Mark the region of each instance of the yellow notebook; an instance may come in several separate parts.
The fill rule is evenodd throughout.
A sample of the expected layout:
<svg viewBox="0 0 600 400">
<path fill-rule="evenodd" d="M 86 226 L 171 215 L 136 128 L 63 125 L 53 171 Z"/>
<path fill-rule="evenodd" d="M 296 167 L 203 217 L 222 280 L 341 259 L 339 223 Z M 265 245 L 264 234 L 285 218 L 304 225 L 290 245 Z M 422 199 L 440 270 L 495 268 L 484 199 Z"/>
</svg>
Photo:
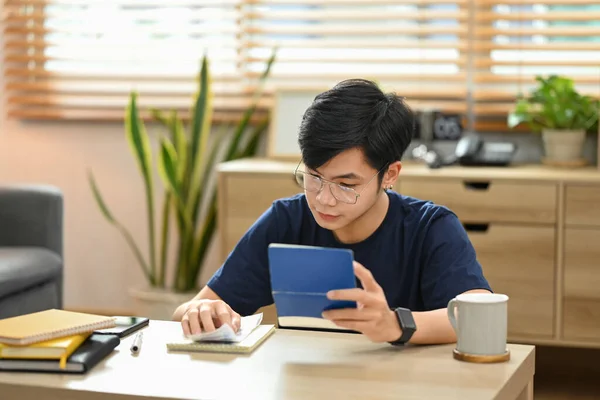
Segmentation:
<svg viewBox="0 0 600 400">
<path fill-rule="evenodd" d="M 189 340 L 178 342 L 167 343 L 167 349 L 174 351 L 189 351 L 210 352 L 233 353 L 251 353 L 272 334 L 275 332 L 275 325 L 259 325 L 244 339 L 239 342 L 228 342 L 208 341 L 198 342 L 187 339 Z"/>
<path fill-rule="evenodd" d="M 92 333 L 85 333 L 32 344 L 28 346 L 11 346 L 0 343 L 0 359 L 4 358 L 9 359 L 55 359 L 59 360 L 59 365 L 61 369 L 65 368 L 67 359 Z"/>
<path fill-rule="evenodd" d="M 91 314 L 74 312 L 56 309 L 52 309 L 43 311 L 9 318 L 4 319 L 0 319 L 0 343 L 11 345 L 25 346 L 30 344 L 78 334 L 91 332 L 95 330 L 114 327 L 116 325 L 113 317 L 109 317 Z"/>
</svg>

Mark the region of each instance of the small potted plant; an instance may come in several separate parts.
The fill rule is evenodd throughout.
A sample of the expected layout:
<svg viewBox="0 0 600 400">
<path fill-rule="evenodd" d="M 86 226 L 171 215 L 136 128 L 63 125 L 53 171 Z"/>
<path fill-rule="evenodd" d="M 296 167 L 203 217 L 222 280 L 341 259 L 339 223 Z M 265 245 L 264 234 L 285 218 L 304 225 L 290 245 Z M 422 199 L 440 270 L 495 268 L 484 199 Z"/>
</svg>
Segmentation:
<svg viewBox="0 0 600 400">
<path fill-rule="evenodd" d="M 587 131 L 597 130 L 599 107 L 599 101 L 589 96 L 583 95 L 576 90 L 572 79 L 556 75 L 552 75 L 547 78 L 536 76 L 537 85 L 531 92 L 529 96 L 520 96 L 517 100 L 514 110 L 508 114 L 508 126 L 512 128 L 522 123 L 527 123 L 533 132 L 541 132 L 545 154 L 544 162 L 548 164 L 557 165 L 573 166 L 586 164 L 583 159 L 583 148 Z"/>
</svg>

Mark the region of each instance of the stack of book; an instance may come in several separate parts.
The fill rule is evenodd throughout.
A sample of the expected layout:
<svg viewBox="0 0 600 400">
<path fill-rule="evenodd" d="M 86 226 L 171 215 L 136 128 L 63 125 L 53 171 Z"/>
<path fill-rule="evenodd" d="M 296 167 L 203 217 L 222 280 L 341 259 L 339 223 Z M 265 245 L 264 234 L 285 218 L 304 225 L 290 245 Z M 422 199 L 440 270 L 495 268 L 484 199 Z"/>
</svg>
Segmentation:
<svg viewBox="0 0 600 400">
<path fill-rule="evenodd" d="M 120 342 L 119 336 L 95 334 L 94 331 L 115 326 L 115 320 L 111 317 L 54 309 L 43 311 L 0 320 L 0 371 L 23 371 L 85 373 L 114 350 Z"/>
</svg>

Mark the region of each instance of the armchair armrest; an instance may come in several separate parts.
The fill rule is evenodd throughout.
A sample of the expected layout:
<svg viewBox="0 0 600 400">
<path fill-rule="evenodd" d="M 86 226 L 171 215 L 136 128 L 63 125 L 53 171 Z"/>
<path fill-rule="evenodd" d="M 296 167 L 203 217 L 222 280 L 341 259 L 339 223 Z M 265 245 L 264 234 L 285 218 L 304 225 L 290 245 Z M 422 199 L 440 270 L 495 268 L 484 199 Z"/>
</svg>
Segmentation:
<svg viewBox="0 0 600 400">
<path fill-rule="evenodd" d="M 53 251 L 63 259 L 63 196 L 61 190 L 55 187 L 44 185 L 6 185 L 0 187 L 0 246 L 36 246 L 46 248 Z"/>
</svg>

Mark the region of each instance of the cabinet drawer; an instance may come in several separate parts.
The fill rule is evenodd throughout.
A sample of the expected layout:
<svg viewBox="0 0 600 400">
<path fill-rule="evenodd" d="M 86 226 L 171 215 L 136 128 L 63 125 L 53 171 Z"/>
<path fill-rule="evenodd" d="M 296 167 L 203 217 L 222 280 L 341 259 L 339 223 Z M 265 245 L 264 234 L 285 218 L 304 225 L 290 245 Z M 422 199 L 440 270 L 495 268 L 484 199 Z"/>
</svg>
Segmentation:
<svg viewBox="0 0 600 400">
<path fill-rule="evenodd" d="M 476 182 L 448 179 L 422 179 L 418 181 L 411 179 L 402 179 L 400 185 L 402 194 L 415 197 L 424 200 L 429 200 L 449 208 L 463 221 L 472 222 L 527 222 L 554 223 L 556 219 L 557 185 L 549 183 L 514 183 L 498 181 Z"/>
<path fill-rule="evenodd" d="M 218 211 L 223 215 L 219 218 L 223 226 L 221 249 L 222 253 L 227 254 L 231 251 L 243 235 L 258 218 L 270 207 L 274 200 L 285 197 L 292 196 L 302 191 L 296 183 L 291 173 L 288 180 L 280 176 L 262 177 L 250 175 L 246 176 L 223 176 L 220 196 L 222 208 Z"/>
<path fill-rule="evenodd" d="M 522 337 L 551 338 L 553 334 L 554 302 L 554 286 L 555 282 L 554 265 L 554 253 L 555 231 L 552 227 L 534 227 L 504 226 L 500 224 L 489 224 L 486 231 L 471 230 L 466 226 L 470 238 L 475 248 L 484 273 L 494 292 L 503 293 L 509 296 L 508 311 L 508 331 L 509 337 L 524 338 Z"/>
<path fill-rule="evenodd" d="M 598 261 L 600 257 L 600 229 L 568 228 L 565 233 L 565 259 L 564 272 L 563 335 L 565 340 L 582 341 L 600 343 L 600 269 Z"/>
<path fill-rule="evenodd" d="M 600 186 L 568 185 L 566 187 L 565 199 L 566 203 L 565 218 L 566 224 L 575 225 L 600 226 Z"/>
</svg>

